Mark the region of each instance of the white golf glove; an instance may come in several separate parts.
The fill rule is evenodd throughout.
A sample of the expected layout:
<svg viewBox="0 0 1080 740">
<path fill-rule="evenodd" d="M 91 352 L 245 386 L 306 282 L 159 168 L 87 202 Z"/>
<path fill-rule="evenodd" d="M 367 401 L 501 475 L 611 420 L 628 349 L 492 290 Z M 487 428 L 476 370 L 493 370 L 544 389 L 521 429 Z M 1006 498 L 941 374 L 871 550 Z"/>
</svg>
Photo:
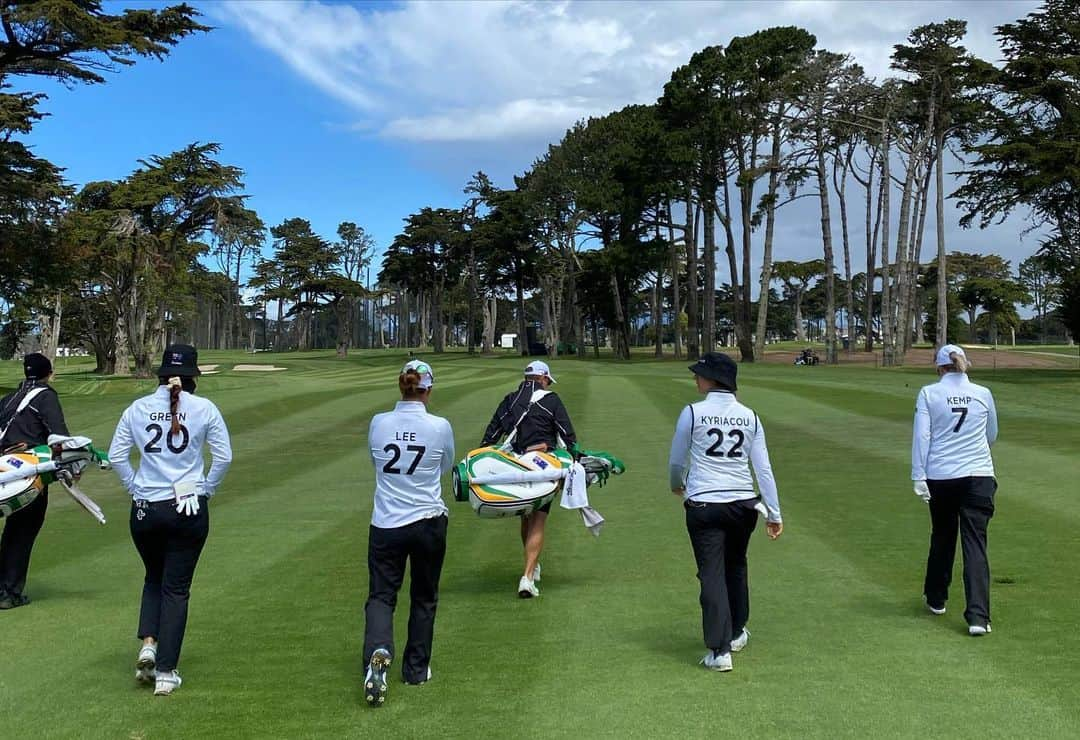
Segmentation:
<svg viewBox="0 0 1080 740">
<path fill-rule="evenodd" d="M 190 516 L 194 516 L 198 514 L 200 507 L 200 503 L 198 497 L 198 487 L 193 483 L 188 482 L 173 484 L 176 503 L 176 510 L 178 514 Z"/>
<path fill-rule="evenodd" d="M 913 481 L 913 487 L 914 493 L 922 499 L 925 503 L 929 503 L 931 499 L 930 491 L 925 480 Z"/>
</svg>

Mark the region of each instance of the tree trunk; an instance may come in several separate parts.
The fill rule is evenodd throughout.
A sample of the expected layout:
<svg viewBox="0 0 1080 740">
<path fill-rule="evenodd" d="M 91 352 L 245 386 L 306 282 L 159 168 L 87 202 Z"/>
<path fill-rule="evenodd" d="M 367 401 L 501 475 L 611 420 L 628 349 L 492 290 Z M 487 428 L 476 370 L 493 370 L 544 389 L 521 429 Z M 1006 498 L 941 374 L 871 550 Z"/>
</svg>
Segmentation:
<svg viewBox="0 0 1080 740">
<path fill-rule="evenodd" d="M 795 313 L 794 317 L 796 340 L 800 343 L 806 343 L 807 337 L 801 308 L 803 291 L 800 289 L 796 292 L 795 301 Z"/>
<path fill-rule="evenodd" d="M 908 284 L 910 276 L 909 265 L 909 235 L 911 226 L 913 194 L 916 169 L 913 153 L 907 165 L 902 192 L 898 220 L 898 230 L 896 244 L 896 275 L 892 297 L 894 305 L 889 307 L 889 315 L 892 326 L 890 347 L 893 353 L 892 364 L 903 364 L 903 350 L 910 325 L 907 319 L 908 307 Z"/>
<path fill-rule="evenodd" d="M 613 333 L 612 344 L 615 356 L 619 359 L 630 359 L 630 353 L 628 327 L 621 294 L 616 273 L 612 272 L 610 276 L 610 282 L 614 304 L 615 326 L 611 328 Z"/>
<path fill-rule="evenodd" d="M 743 266 L 742 282 L 739 278 L 733 236 L 730 232 L 727 247 L 733 294 L 733 315 L 741 361 L 754 362 L 754 351 L 749 322 L 749 263 L 752 244 L 751 235 L 753 204 L 753 180 L 749 179 L 744 183 L 739 185 Z M 730 202 L 728 185 L 725 178 L 725 210 Z M 730 225 L 730 212 L 726 210 L 726 222 Z"/>
<path fill-rule="evenodd" d="M 129 371 L 129 350 L 128 335 L 126 321 L 126 317 L 122 314 L 117 317 L 115 328 L 115 352 L 111 364 L 111 369 L 108 374 L 114 374 L 127 375 Z"/>
<path fill-rule="evenodd" d="M 846 199 L 846 185 L 853 151 L 849 148 L 841 172 L 841 178 L 838 185 L 835 181 L 836 170 L 834 166 L 834 186 L 837 192 L 840 211 L 840 216 L 846 288 L 845 305 L 845 333 L 847 340 L 845 353 L 849 355 L 853 352 L 855 340 L 854 313 L 854 293 L 850 249 L 850 240 Z"/>
<path fill-rule="evenodd" d="M 912 239 L 913 243 L 912 258 L 910 264 L 908 315 L 907 322 L 910 329 L 913 325 L 918 338 L 918 342 L 922 344 L 923 328 L 921 304 L 919 299 L 922 294 L 918 289 L 918 279 L 921 262 L 921 256 L 929 196 L 930 180 L 933 173 L 933 161 L 928 161 L 921 186 L 920 199 L 918 209 L 918 225 L 913 231 Z M 912 345 L 912 333 L 909 329 L 906 336 L 905 351 L 910 349 Z"/>
<path fill-rule="evenodd" d="M 661 303 L 663 275 L 663 270 L 659 269 L 656 274 L 656 277 L 652 294 L 652 318 L 654 330 L 654 356 L 658 358 L 663 358 L 663 333 Z"/>
<path fill-rule="evenodd" d="M 687 285 L 687 313 L 688 319 L 686 343 L 687 347 L 687 358 L 694 361 L 700 356 L 699 325 L 697 237 L 696 230 L 697 210 L 691 197 L 688 192 L 687 199 L 686 222 L 686 263 Z"/>
<path fill-rule="evenodd" d="M 948 292 L 946 247 L 944 229 L 944 184 L 943 159 L 944 131 L 939 131 L 937 139 L 936 166 L 936 230 L 938 270 L 937 279 L 937 309 L 935 343 L 935 348 L 939 348 L 948 343 L 947 331 L 948 325 L 948 313 L 947 296 Z"/>
<path fill-rule="evenodd" d="M 468 263 L 469 274 L 468 283 L 468 307 L 466 320 L 467 354 L 475 354 L 475 308 L 478 295 L 477 278 L 477 269 L 474 244 L 470 243 Z"/>
<path fill-rule="evenodd" d="M 443 307 L 443 302 L 444 286 L 441 278 L 436 280 L 432 293 L 431 302 L 431 311 L 433 326 L 432 343 L 433 351 L 440 354 L 444 352 L 446 340 L 445 329 L 446 325 Z"/>
<path fill-rule="evenodd" d="M 677 360 L 682 357 L 682 345 L 680 313 L 681 300 L 680 295 L 680 283 L 679 279 L 680 271 L 679 247 L 675 239 L 670 200 L 667 204 L 668 226 L 668 236 L 670 248 L 670 266 L 672 278 L 672 292 L 673 296 L 672 303 L 673 343 L 674 356 Z"/>
<path fill-rule="evenodd" d="M 45 355 L 51 361 L 55 360 L 59 341 L 63 304 L 63 295 L 61 291 L 57 291 L 54 296 L 47 301 L 43 307 L 43 311 L 37 315 L 40 331 L 41 354 Z"/>
<path fill-rule="evenodd" d="M 872 212 L 875 212 L 873 192 L 876 150 L 872 156 L 865 185 L 866 196 L 865 217 L 866 261 L 864 308 L 864 323 L 865 341 L 864 348 L 866 352 L 872 352 L 874 347 L 873 326 L 874 282 L 875 284 L 876 260 L 877 230 L 880 224 L 881 212 L 881 200 L 879 195 L 876 211 L 876 216 L 872 217 Z M 883 189 L 879 182 L 879 190 Z"/>
<path fill-rule="evenodd" d="M 598 329 L 598 320 L 594 313 L 591 318 L 591 331 L 593 340 L 594 352 L 594 357 L 599 358 L 600 356 L 599 334 Z"/>
<path fill-rule="evenodd" d="M 883 132 L 881 181 L 882 189 L 879 204 L 881 215 L 881 235 L 882 287 L 881 312 L 881 328 L 883 351 L 883 365 L 892 366 L 892 346 L 891 323 L 889 312 L 891 303 L 890 266 L 889 260 L 890 204 L 891 177 L 890 170 L 890 149 L 889 134 L 887 129 Z"/>
<path fill-rule="evenodd" d="M 716 338 L 716 267 L 715 208 L 717 187 L 710 174 L 706 178 L 702 194 L 703 217 L 704 259 L 704 317 L 702 331 L 702 346 L 705 353 L 714 351 Z"/>
<path fill-rule="evenodd" d="M 772 267 L 772 251 L 777 207 L 776 200 L 779 185 L 782 132 L 782 103 L 773 122 L 773 131 L 769 178 L 768 183 L 768 203 L 766 209 L 766 223 L 762 264 L 759 286 L 759 303 L 754 347 L 755 356 L 763 358 L 766 337 Z"/>
<path fill-rule="evenodd" d="M 526 316 L 525 315 L 523 262 L 520 255 L 516 255 L 516 278 L 515 283 L 518 331 L 518 340 L 520 356 L 529 356 Z"/>
<path fill-rule="evenodd" d="M 817 175 L 819 191 L 820 215 L 825 268 L 825 291 L 826 295 L 825 328 L 826 364 L 836 364 L 838 360 L 837 354 L 834 261 L 831 227 L 831 219 L 827 178 L 825 168 L 824 143 L 819 132 L 817 151 L 818 166 Z"/>
</svg>

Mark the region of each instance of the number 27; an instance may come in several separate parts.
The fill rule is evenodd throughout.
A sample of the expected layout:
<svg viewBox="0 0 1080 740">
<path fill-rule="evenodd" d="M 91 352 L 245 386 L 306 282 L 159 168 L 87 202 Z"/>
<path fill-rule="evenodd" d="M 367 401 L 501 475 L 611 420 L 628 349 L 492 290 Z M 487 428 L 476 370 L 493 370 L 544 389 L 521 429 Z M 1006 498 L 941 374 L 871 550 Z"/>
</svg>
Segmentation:
<svg viewBox="0 0 1080 740">
<path fill-rule="evenodd" d="M 392 453 L 391 459 L 386 462 L 383 468 L 383 472 L 393 474 L 401 474 L 402 470 L 396 466 L 402 455 L 402 449 L 397 445 L 392 443 L 386 445 L 382 451 Z M 422 445 L 410 445 L 405 448 L 409 452 L 415 453 L 413 460 L 405 472 L 406 475 L 412 475 L 415 471 L 426 451 L 426 447 Z"/>
</svg>

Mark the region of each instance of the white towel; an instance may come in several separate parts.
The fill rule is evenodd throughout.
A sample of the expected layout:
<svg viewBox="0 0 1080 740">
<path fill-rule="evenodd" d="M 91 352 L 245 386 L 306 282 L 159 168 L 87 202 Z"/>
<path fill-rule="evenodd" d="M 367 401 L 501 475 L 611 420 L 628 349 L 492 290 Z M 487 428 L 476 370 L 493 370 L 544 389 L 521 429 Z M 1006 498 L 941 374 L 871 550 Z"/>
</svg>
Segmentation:
<svg viewBox="0 0 1080 740">
<path fill-rule="evenodd" d="M 567 509 L 576 509 L 580 511 L 585 526 L 594 536 L 599 536 L 604 519 L 597 511 L 589 506 L 586 484 L 586 471 L 580 463 L 575 462 L 568 471 L 564 483 L 560 506 Z"/>
<path fill-rule="evenodd" d="M 580 509 L 581 514 L 584 524 L 594 536 L 599 536 L 601 528 L 604 522 L 604 518 L 593 508 L 587 506 Z"/>
</svg>

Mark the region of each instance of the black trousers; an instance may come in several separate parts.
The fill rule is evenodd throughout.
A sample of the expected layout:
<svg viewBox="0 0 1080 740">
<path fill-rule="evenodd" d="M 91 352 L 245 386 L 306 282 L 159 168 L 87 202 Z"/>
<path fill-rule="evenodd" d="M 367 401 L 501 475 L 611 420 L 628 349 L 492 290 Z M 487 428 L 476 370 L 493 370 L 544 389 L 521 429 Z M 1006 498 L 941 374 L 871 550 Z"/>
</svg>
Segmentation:
<svg viewBox="0 0 1080 740">
<path fill-rule="evenodd" d="M 686 524 L 697 563 L 705 647 L 725 653 L 729 652 L 731 640 L 741 632 L 749 619 L 749 593 L 746 555 L 751 535 L 756 526 L 758 513 L 754 508 L 755 499 L 725 503 L 703 503 L 685 502 Z"/>
<path fill-rule="evenodd" d="M 6 518 L 0 542 L 0 590 L 4 590 L 13 595 L 21 595 L 24 590 L 33 546 L 44 522 L 48 505 L 48 489 L 46 488 L 30 504 Z"/>
<path fill-rule="evenodd" d="M 987 552 L 987 528 L 995 510 L 994 497 L 997 487 L 994 477 L 967 477 L 949 480 L 927 480 L 931 496 L 929 504 L 932 529 L 923 594 L 932 606 L 944 606 L 948 598 L 956 550 L 956 540 L 959 531 L 963 556 L 963 578 L 966 600 L 965 618 L 968 624 L 986 625 L 990 620 L 990 573 Z"/>
<path fill-rule="evenodd" d="M 130 525 L 132 538 L 145 566 L 145 573 L 138 630 L 138 638 L 154 637 L 157 642 L 157 670 L 164 672 L 177 668 L 186 627 L 190 589 L 194 572 L 209 531 L 209 517 L 207 499 L 200 496 L 200 510 L 194 517 L 177 513 L 173 500 L 158 502 L 133 501 Z"/>
<path fill-rule="evenodd" d="M 402 676 L 406 683 L 419 683 L 426 680 L 431 656 L 440 577 L 446 550 L 447 516 L 441 516 L 421 520 L 399 528 L 370 527 L 368 548 L 369 594 L 365 609 L 366 620 L 363 659 L 366 666 L 374 650 L 382 648 L 394 654 L 393 617 L 398 593 L 403 583 L 407 559 L 410 566 L 410 611 L 407 640 L 402 663 Z"/>
</svg>

